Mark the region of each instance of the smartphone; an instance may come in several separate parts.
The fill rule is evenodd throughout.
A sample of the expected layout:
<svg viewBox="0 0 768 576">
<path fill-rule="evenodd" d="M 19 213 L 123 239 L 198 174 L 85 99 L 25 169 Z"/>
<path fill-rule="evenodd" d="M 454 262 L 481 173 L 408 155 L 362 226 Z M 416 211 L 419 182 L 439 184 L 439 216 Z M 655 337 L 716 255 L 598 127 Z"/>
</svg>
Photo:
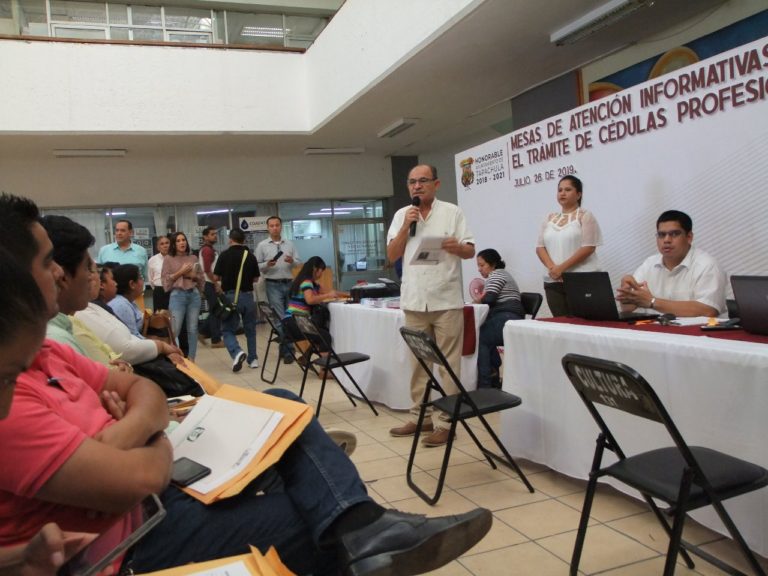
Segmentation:
<svg viewBox="0 0 768 576">
<path fill-rule="evenodd" d="M 141 516 L 140 523 L 131 534 L 114 546 L 115 540 L 119 538 L 118 534 L 123 530 L 123 522 L 118 522 L 97 537 L 57 570 L 57 576 L 94 576 L 104 570 L 114 561 L 135 544 L 157 525 L 165 517 L 166 513 L 159 498 L 153 494 L 144 499 L 141 505 Z"/>
<path fill-rule="evenodd" d="M 276 262 L 283 254 L 283 250 L 279 250 L 275 256 L 271 259 L 272 262 Z"/>
<path fill-rule="evenodd" d="M 182 457 L 173 462 L 172 481 L 179 486 L 187 486 L 207 476 L 211 473 L 211 469 L 186 457 Z"/>
</svg>

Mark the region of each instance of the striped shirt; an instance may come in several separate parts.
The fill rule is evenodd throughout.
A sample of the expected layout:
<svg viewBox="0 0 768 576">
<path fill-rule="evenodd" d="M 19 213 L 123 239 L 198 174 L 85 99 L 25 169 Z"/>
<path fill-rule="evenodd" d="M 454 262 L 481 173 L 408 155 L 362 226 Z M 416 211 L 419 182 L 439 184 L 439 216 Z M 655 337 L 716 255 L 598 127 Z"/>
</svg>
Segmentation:
<svg viewBox="0 0 768 576">
<path fill-rule="evenodd" d="M 509 272 L 504 269 L 495 269 L 489 275 L 485 283 L 485 293 L 481 302 L 489 305 L 492 311 L 496 309 L 512 311 L 524 318 L 524 311 L 522 306 L 519 288 L 516 282 Z"/>
<path fill-rule="evenodd" d="M 286 312 L 286 316 L 292 316 L 295 314 L 309 316 L 311 311 L 311 306 L 306 301 L 304 295 L 305 290 L 311 290 L 317 294 L 318 292 L 318 286 L 314 284 L 311 280 L 307 279 L 300 284 L 299 293 L 291 295 Z"/>
</svg>

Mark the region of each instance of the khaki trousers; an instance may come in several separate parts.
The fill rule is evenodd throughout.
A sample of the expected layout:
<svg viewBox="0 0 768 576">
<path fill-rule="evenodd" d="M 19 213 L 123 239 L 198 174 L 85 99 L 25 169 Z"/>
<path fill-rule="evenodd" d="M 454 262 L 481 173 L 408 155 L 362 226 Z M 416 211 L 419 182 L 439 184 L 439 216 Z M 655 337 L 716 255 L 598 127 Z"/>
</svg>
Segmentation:
<svg viewBox="0 0 768 576">
<path fill-rule="evenodd" d="M 412 329 L 424 331 L 432 336 L 458 378 L 461 378 L 461 357 L 463 342 L 463 332 L 464 324 L 463 309 L 446 310 L 429 312 L 404 311 L 405 317 L 405 326 Z M 413 404 L 410 410 L 413 422 L 417 422 L 420 406 L 429 378 L 414 355 L 411 355 L 411 365 L 412 371 L 410 389 Z M 459 392 L 447 372 L 441 367 L 440 372 L 441 385 L 448 396 Z M 447 428 L 446 425 L 435 422 L 435 428 Z M 431 417 L 431 406 L 426 413 L 427 418 Z M 448 420 L 447 416 L 441 413 L 441 420 Z"/>
</svg>

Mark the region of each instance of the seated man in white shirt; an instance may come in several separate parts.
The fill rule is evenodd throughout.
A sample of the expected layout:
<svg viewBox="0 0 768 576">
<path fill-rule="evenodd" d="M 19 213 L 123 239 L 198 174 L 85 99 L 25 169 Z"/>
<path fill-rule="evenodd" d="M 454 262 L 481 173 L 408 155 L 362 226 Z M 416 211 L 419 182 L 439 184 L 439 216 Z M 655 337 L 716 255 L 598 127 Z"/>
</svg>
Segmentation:
<svg viewBox="0 0 768 576">
<path fill-rule="evenodd" d="M 661 214 L 657 221 L 657 243 L 659 254 L 648 257 L 634 273 L 623 277 L 616 297 L 624 311 L 632 311 L 638 308 L 673 314 L 680 317 L 717 316 L 725 309 L 725 295 L 726 277 L 712 256 L 693 247 L 692 219 L 686 214 L 673 209 Z"/>
</svg>

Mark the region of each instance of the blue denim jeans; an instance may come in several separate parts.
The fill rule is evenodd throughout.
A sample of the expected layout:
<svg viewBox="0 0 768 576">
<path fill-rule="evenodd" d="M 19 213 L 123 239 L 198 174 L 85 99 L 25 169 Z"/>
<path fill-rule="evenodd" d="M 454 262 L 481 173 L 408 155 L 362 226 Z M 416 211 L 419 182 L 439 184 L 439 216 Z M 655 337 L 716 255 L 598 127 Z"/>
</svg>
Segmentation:
<svg viewBox="0 0 768 576">
<path fill-rule="evenodd" d="M 290 296 L 290 282 L 278 282 L 266 280 L 266 293 L 268 302 L 275 312 L 280 320 L 284 319 Z M 288 357 L 293 355 L 293 346 L 289 343 L 285 342 L 284 334 L 281 324 L 277 326 L 281 336 L 280 354 L 283 358 Z"/>
<path fill-rule="evenodd" d="M 169 310 L 171 314 L 173 331 L 177 338 L 186 320 L 186 331 L 188 339 L 188 357 L 193 360 L 196 355 L 198 326 L 201 303 L 201 299 L 199 291 L 195 288 L 187 290 L 176 288 L 171 291 L 169 302 Z"/>
<path fill-rule="evenodd" d="M 167 488 L 160 497 L 167 511 L 167 517 L 134 548 L 132 566 L 135 572 L 142 573 L 197 562 L 246 553 L 250 544 L 265 552 L 274 545 L 283 561 L 295 574 L 336 575 L 339 569 L 335 550 L 320 550 L 320 543 L 325 531 L 341 513 L 356 504 L 371 501 L 355 467 L 344 453 L 328 436 L 315 418 L 288 449 L 274 468 L 282 481 L 278 490 L 256 495 L 253 485 L 247 487 L 237 496 L 206 506 L 174 487 Z M 297 396 L 286 390 L 272 389 L 265 392 L 281 397 L 301 401 Z"/>
<path fill-rule="evenodd" d="M 247 345 L 247 361 L 249 363 L 257 358 L 256 344 L 256 317 L 255 302 L 253 298 L 253 292 L 240 292 L 237 304 L 237 309 L 240 315 L 233 315 L 222 322 L 222 330 L 223 340 L 230 356 L 234 359 L 242 350 L 237 338 L 236 334 L 241 318 Z M 235 293 L 234 289 L 226 292 L 226 296 L 230 302 L 234 301 Z"/>
<path fill-rule="evenodd" d="M 484 388 L 490 387 L 498 382 L 492 380 L 492 372 L 502 364 L 496 347 L 503 345 L 503 330 L 505 323 L 509 320 L 520 320 L 520 316 L 511 312 L 502 311 L 489 316 L 480 328 L 477 362 L 478 372 L 477 388 Z"/>
<path fill-rule="evenodd" d="M 214 284 L 206 281 L 204 287 L 204 293 L 208 306 L 209 313 L 205 324 L 212 343 L 216 343 L 220 342 L 222 338 L 221 329 L 221 323 L 218 317 L 210 313 L 217 304 L 217 296 Z"/>
</svg>

